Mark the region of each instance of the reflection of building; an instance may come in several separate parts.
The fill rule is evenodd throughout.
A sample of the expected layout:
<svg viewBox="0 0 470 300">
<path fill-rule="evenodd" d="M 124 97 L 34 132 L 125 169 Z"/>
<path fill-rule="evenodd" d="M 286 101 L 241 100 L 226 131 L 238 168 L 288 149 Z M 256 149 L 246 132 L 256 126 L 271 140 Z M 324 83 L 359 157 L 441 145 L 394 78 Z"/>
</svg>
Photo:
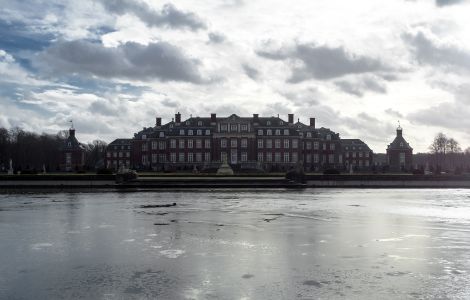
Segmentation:
<svg viewBox="0 0 470 300">
<path fill-rule="evenodd" d="M 72 171 L 82 169 L 84 165 L 85 161 L 85 150 L 82 144 L 78 142 L 77 138 L 75 136 L 75 130 L 73 127 L 69 129 L 69 136 L 64 142 L 61 148 L 61 158 L 60 169 L 64 171 Z"/>
<path fill-rule="evenodd" d="M 343 161 L 345 169 L 349 170 L 352 166 L 353 170 L 365 170 L 369 169 L 372 165 L 373 157 L 373 153 L 366 143 L 359 139 L 341 139 L 341 145 L 343 157 Z"/>
<path fill-rule="evenodd" d="M 387 150 L 387 159 L 390 167 L 390 171 L 396 172 L 401 171 L 407 171 L 411 170 L 412 166 L 412 154 L 413 150 L 403 137 L 403 129 L 399 126 L 396 131 L 398 133 L 392 143 L 388 145 Z"/>
<path fill-rule="evenodd" d="M 267 171 L 286 171 L 301 161 L 306 171 L 313 171 L 331 168 L 344 169 L 343 158 L 339 135 L 328 128 L 315 128 L 315 118 L 310 118 L 309 125 L 299 122 L 294 122 L 294 115 L 289 113 L 287 122 L 279 117 L 260 117 L 257 113 L 250 117 L 241 117 L 234 114 L 227 117 L 217 117 L 216 113 L 208 117 L 191 117 L 185 120 L 181 120 L 181 114 L 177 113 L 171 122 L 163 124 L 161 118 L 156 118 L 156 123 L 154 127 L 145 128 L 141 131 L 135 134 L 133 139 L 117 139 L 108 146 L 106 156 L 106 165 L 110 168 L 116 169 L 122 164 L 128 164 L 130 154 L 130 167 L 137 169 L 159 170 L 170 170 L 216 169 L 225 161 L 235 170 L 252 169 L 257 169 L 261 168 Z"/>
</svg>

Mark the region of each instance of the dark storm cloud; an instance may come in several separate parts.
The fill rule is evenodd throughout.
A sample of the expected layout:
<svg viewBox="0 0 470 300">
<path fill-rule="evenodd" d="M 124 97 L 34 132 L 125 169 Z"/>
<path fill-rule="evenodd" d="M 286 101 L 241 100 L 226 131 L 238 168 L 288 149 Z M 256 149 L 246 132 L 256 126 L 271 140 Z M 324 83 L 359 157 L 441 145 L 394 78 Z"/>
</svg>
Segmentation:
<svg viewBox="0 0 470 300">
<path fill-rule="evenodd" d="M 94 43 L 84 40 L 58 42 L 39 54 L 36 63 L 39 67 L 54 74 L 58 73 L 64 75 L 76 74 L 93 75 L 104 78 L 123 78 L 139 80 L 147 80 L 158 79 L 162 81 L 182 81 L 196 83 L 203 83 L 198 67 L 199 62 L 184 55 L 179 48 L 165 42 L 153 43 L 143 45 L 132 42 L 128 42 L 117 47 L 109 48 L 98 43 Z"/>
<path fill-rule="evenodd" d="M 243 64 L 242 67 L 246 75 L 253 80 L 257 80 L 259 76 L 259 71 L 254 68 L 253 68 L 246 64 Z"/>
<path fill-rule="evenodd" d="M 143 22 L 149 26 L 175 28 L 179 29 L 182 28 L 186 28 L 194 31 L 207 28 L 205 22 L 197 15 L 191 12 L 185 12 L 177 9 L 173 4 L 169 3 L 165 4 L 160 11 L 155 11 L 144 2 L 128 0 L 98 0 L 104 7 L 108 11 L 119 15 L 123 15 L 128 13 L 136 16 Z"/>
<path fill-rule="evenodd" d="M 416 60 L 420 64 L 425 64 L 435 66 L 439 66 L 447 68 L 450 70 L 454 70 L 456 68 L 462 70 L 470 71 L 470 52 L 468 51 L 447 45 L 438 45 L 428 37 L 421 31 L 415 34 L 407 33 L 402 36 L 403 40 L 409 44 Z"/>
<path fill-rule="evenodd" d="M 446 6 L 462 3 L 466 0 L 436 0 L 435 2 L 437 6 L 442 7 L 442 6 Z"/>
<path fill-rule="evenodd" d="M 291 49 L 280 49 L 272 51 L 257 51 L 257 55 L 274 60 L 286 60 L 291 61 L 292 69 L 292 74 L 288 81 L 292 83 L 296 83 L 311 79 L 326 80 L 339 77 L 350 74 L 359 74 L 380 71 L 387 71 L 391 69 L 384 65 L 380 60 L 373 58 L 351 54 L 342 47 L 336 47 L 320 46 L 313 44 L 299 44 Z M 301 67 L 297 62 L 301 62 Z"/>
</svg>

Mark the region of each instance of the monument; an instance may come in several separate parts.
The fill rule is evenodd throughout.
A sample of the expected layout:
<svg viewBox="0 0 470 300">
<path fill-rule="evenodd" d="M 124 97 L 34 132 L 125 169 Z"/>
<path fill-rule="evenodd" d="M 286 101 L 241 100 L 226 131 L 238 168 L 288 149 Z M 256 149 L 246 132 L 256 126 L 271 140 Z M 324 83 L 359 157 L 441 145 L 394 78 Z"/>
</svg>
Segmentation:
<svg viewBox="0 0 470 300">
<path fill-rule="evenodd" d="M 234 175 L 234 173 L 232 169 L 228 164 L 226 159 L 224 159 L 221 165 L 218 169 L 216 174 L 219 175 Z"/>
<path fill-rule="evenodd" d="M 10 159 L 9 164 L 8 175 L 13 175 L 14 173 L 14 171 L 12 165 L 12 159 Z"/>
</svg>

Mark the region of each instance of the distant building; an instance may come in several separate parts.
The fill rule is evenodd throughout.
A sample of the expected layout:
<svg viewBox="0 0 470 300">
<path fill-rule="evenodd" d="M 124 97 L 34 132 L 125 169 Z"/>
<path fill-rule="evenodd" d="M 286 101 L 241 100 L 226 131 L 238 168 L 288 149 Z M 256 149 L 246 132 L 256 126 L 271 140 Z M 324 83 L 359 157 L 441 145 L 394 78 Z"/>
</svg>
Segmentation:
<svg viewBox="0 0 470 300">
<path fill-rule="evenodd" d="M 397 134 L 395 138 L 392 143 L 388 145 L 387 150 L 387 158 L 390 169 L 390 171 L 394 172 L 407 171 L 411 170 L 412 166 L 413 149 L 406 141 L 403 137 L 403 129 L 399 126 L 396 131 Z"/>
<path fill-rule="evenodd" d="M 63 171 L 72 171 L 82 169 L 85 163 L 85 149 L 81 143 L 77 139 L 75 136 L 75 130 L 72 126 L 69 130 L 69 136 L 64 142 L 60 150 L 61 154 L 61 158 L 60 169 Z"/>
<path fill-rule="evenodd" d="M 262 169 L 266 171 L 285 171 L 293 167 L 298 163 L 302 163 L 306 171 L 318 171 L 326 169 L 344 169 L 343 154 L 339 134 L 334 132 L 327 128 L 315 128 L 315 118 L 311 118 L 308 125 L 299 121 L 294 122 L 294 114 L 288 114 L 287 121 L 277 117 L 260 117 L 257 113 L 250 117 L 241 117 L 235 114 L 225 117 L 217 117 L 216 113 L 207 117 L 191 117 L 185 120 L 181 120 L 181 114 L 177 113 L 171 122 L 162 125 L 162 119 L 157 116 L 155 126 L 146 128 L 134 134 L 134 139 L 119 139 L 112 142 L 108 147 L 106 153 L 106 166 L 113 169 L 117 169 L 124 164 L 138 170 L 148 170 L 163 171 L 216 169 L 225 161 L 235 170 L 245 170 Z M 371 157 L 368 146 L 361 142 L 362 154 L 356 154 Z M 360 159 L 362 167 L 370 166 L 370 162 L 365 163 L 365 159 Z"/>
<path fill-rule="evenodd" d="M 344 169 L 349 170 L 351 168 L 356 171 L 361 170 L 369 170 L 373 163 L 373 152 L 366 143 L 359 139 L 341 139 L 341 150 L 343 154 L 343 161 Z"/>
</svg>

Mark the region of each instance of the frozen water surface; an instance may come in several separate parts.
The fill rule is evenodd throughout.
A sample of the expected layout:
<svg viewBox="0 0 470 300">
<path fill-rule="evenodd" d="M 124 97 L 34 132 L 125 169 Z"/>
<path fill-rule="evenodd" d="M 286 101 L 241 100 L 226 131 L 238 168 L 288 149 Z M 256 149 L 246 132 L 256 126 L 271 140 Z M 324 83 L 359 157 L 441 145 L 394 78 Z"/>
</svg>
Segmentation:
<svg viewBox="0 0 470 300">
<path fill-rule="evenodd" d="M 281 190 L 236 190 L 112 193 L 106 192 L 90 193 L 22 194 L 0 195 L 0 299 L 57 299 L 72 298 L 95 299 L 286 299 L 338 298 L 353 299 L 376 298 L 388 299 L 439 298 L 470 299 L 470 190 L 446 189 L 383 189 L 325 189 Z M 170 207 L 140 208 L 141 205 L 173 204 L 178 205 Z"/>
</svg>

